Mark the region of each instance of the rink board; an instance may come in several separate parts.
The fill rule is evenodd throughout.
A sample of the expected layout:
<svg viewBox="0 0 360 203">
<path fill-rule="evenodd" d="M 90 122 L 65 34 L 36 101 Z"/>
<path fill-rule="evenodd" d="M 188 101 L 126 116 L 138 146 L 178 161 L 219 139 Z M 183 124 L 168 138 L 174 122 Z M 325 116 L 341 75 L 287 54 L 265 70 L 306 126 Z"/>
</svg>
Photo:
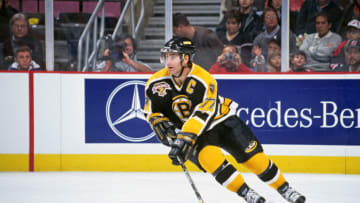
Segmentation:
<svg viewBox="0 0 360 203">
<path fill-rule="evenodd" d="M 159 144 L 147 123 L 139 116 L 134 119 L 122 120 L 134 101 L 143 106 L 144 98 L 144 85 L 149 75 L 145 74 L 128 74 L 32 73 L 33 79 L 26 73 L 0 73 L 0 87 L 4 97 L 2 104 L 1 127 L 3 134 L 0 139 L 0 171 L 156 171 L 180 171 L 179 167 L 173 167 L 167 157 L 168 149 Z M 239 105 L 238 115 L 248 123 L 264 146 L 266 153 L 286 172 L 333 173 L 360 174 L 360 141 L 359 136 L 360 118 L 360 74 L 335 75 L 323 74 L 299 75 L 280 75 L 214 75 L 218 80 L 219 92 L 224 96 L 234 99 Z M 193 165 L 189 164 L 190 170 L 197 170 Z M 243 172 L 247 170 L 239 166 Z"/>
</svg>

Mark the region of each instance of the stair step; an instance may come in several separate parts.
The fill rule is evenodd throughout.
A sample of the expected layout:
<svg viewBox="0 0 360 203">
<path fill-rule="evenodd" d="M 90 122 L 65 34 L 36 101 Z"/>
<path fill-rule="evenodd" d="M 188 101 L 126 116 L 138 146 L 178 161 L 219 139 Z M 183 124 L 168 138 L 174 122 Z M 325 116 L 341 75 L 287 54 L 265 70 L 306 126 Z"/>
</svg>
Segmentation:
<svg viewBox="0 0 360 203">
<path fill-rule="evenodd" d="M 152 71 L 157 71 L 164 67 L 159 61 L 160 55 L 160 50 L 163 46 L 165 42 L 164 38 L 165 34 L 165 30 L 164 25 L 165 21 L 164 12 L 164 0 L 157 0 L 157 1 L 153 9 L 153 16 L 148 19 L 147 24 L 144 30 L 144 39 L 138 41 L 138 45 L 137 58 L 150 66 L 154 70 Z M 180 12 L 188 16 L 190 23 L 195 26 L 203 26 L 215 31 L 215 29 L 219 22 L 220 0 L 172 0 L 173 6 L 173 13 Z"/>
<path fill-rule="evenodd" d="M 154 59 L 155 59 L 159 60 L 160 56 L 160 49 L 157 51 L 151 51 L 153 52 L 145 51 L 141 51 L 137 52 L 137 57 L 143 59 L 147 60 Z"/>
<path fill-rule="evenodd" d="M 180 12 L 186 15 L 192 16 L 190 15 L 198 15 L 196 16 L 203 15 L 211 15 L 218 16 L 220 11 L 220 4 L 219 6 L 215 5 L 203 5 L 199 6 L 189 5 L 182 5 L 178 6 L 173 6 L 173 13 L 176 13 Z M 162 5 L 155 5 L 153 11 L 155 15 L 158 14 L 164 14 L 164 6 Z"/>
<path fill-rule="evenodd" d="M 165 28 L 161 27 L 146 27 L 144 31 L 144 35 L 146 39 L 164 39 L 165 33 Z M 211 30 L 215 31 L 216 30 L 216 26 L 212 27 L 204 26 Z"/>
<path fill-rule="evenodd" d="M 155 50 L 159 51 L 161 49 L 165 42 L 164 39 L 151 39 L 149 40 L 140 40 L 139 45 L 139 50 L 143 49 L 150 50 Z"/>
<path fill-rule="evenodd" d="M 205 4 L 207 5 L 211 4 L 220 5 L 220 1 L 218 0 L 205 0 L 207 1 L 203 0 L 174 0 L 172 1 L 173 5 L 185 4 L 200 5 Z M 166 0 L 158 0 L 157 3 L 157 4 L 161 4 L 164 5 L 165 1 Z"/>
<path fill-rule="evenodd" d="M 189 16 L 188 19 L 191 24 L 197 26 L 197 25 L 204 26 L 210 25 L 215 26 L 219 23 L 219 16 Z M 166 19 L 162 16 L 153 16 L 155 17 L 150 17 L 148 22 L 148 26 L 153 26 L 157 27 L 164 26 L 165 20 Z"/>
</svg>

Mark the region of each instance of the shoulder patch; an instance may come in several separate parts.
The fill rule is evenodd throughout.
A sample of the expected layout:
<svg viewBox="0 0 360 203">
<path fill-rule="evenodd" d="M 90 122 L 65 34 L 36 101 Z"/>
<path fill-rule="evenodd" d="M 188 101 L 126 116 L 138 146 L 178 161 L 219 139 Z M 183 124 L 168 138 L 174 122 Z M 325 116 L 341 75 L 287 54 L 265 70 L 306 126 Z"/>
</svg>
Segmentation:
<svg viewBox="0 0 360 203">
<path fill-rule="evenodd" d="M 159 83 L 155 83 L 152 88 L 152 91 L 155 96 L 156 92 L 158 95 L 159 96 L 163 97 L 167 94 L 166 90 L 171 90 L 171 88 L 169 84 L 165 82 L 157 82 Z"/>
<path fill-rule="evenodd" d="M 245 150 L 246 153 L 250 153 L 251 152 L 256 148 L 258 144 L 257 145 L 257 141 L 253 140 L 254 141 L 250 141 L 248 146 Z"/>
</svg>

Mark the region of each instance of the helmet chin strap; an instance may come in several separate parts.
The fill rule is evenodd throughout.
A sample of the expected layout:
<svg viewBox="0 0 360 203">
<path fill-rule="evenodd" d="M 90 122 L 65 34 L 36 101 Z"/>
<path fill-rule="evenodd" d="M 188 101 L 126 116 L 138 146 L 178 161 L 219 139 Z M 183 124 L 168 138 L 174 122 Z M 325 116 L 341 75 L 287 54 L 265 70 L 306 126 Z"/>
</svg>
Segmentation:
<svg viewBox="0 0 360 203">
<path fill-rule="evenodd" d="M 180 73 L 177 75 L 173 75 L 174 78 L 180 78 L 181 77 L 185 67 L 183 66 L 182 65 Z"/>
<path fill-rule="evenodd" d="M 185 68 L 182 64 L 183 62 L 183 56 L 181 57 L 180 58 L 181 70 L 179 74 L 177 75 L 173 75 L 174 78 L 180 78 L 182 75 Z"/>
</svg>

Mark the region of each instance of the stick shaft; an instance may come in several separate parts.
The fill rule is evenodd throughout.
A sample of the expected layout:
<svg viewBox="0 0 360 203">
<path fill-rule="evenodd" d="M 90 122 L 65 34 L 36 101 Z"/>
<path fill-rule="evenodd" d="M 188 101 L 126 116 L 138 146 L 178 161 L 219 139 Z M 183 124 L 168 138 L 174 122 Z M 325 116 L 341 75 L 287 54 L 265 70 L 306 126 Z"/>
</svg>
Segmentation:
<svg viewBox="0 0 360 203">
<path fill-rule="evenodd" d="M 195 193 L 196 196 L 200 203 L 204 203 L 204 201 L 201 196 L 195 185 L 193 180 L 190 175 L 190 174 L 184 164 L 180 157 L 177 157 L 178 160 L 188 180 L 192 188 Z"/>
</svg>

